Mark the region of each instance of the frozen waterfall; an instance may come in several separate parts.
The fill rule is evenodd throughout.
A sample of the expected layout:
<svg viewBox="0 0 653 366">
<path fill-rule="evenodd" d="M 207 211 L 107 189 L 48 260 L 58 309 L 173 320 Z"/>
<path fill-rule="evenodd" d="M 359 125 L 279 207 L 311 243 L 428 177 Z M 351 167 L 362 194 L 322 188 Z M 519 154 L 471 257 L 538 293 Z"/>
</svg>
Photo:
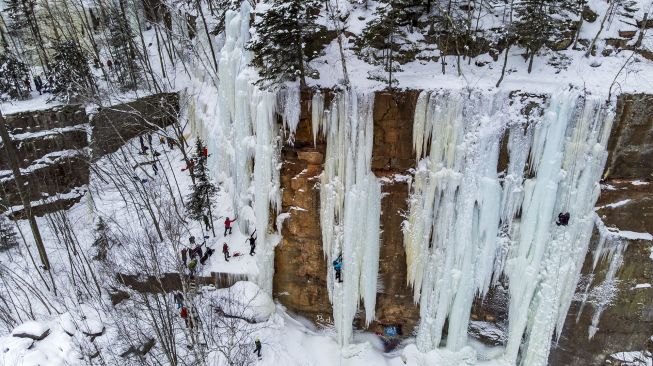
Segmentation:
<svg viewBox="0 0 653 366">
<path fill-rule="evenodd" d="M 212 79 L 201 63 L 194 71 L 197 75 L 191 89 L 194 96 L 193 104 L 188 109 L 189 118 L 195 134 L 203 137 L 211 154 L 209 158 L 209 166 L 212 173 L 222 184 L 224 189 L 232 195 L 235 214 L 241 213 L 240 225 L 246 224 L 245 216 L 253 221 L 258 237 L 258 278 L 254 279 L 262 289 L 271 294 L 274 266 L 274 244 L 268 234 L 270 207 L 277 212 L 280 206 L 279 189 L 279 166 L 280 134 L 276 119 L 278 102 L 276 93 L 259 89 L 255 84 L 258 77 L 256 70 L 250 66 L 251 54 L 245 46 L 250 37 L 249 28 L 251 8 L 248 2 L 243 2 L 240 11 L 228 10 L 225 15 L 225 41 L 219 55 L 218 83 L 216 88 Z M 287 95 L 296 96 L 297 92 L 288 92 Z M 246 228 L 251 231 L 255 228 Z M 289 116 L 294 119 L 299 117 Z"/>
<path fill-rule="evenodd" d="M 320 129 L 326 137 L 327 148 L 320 190 L 320 216 L 324 251 L 328 266 L 328 287 L 339 344 L 344 345 L 349 343 L 352 333 L 352 323 L 358 310 L 359 299 L 363 299 L 366 323 L 374 321 L 376 301 L 379 251 L 381 200 L 381 184 L 370 168 L 373 140 L 373 112 L 374 94 L 357 94 L 353 92 L 341 92 L 335 96 L 330 108 L 325 110 L 323 96 L 319 92 L 314 95 L 312 103 L 313 108 L 312 123 L 315 134 Z M 341 253 L 343 258 L 342 283 L 336 282 L 332 263 Z"/>
<path fill-rule="evenodd" d="M 607 157 L 606 146 L 612 123 L 613 114 L 602 99 L 572 91 L 559 91 L 550 97 L 540 111 L 525 108 L 529 98 L 516 99 L 502 93 L 492 94 L 464 91 L 438 91 L 421 93 L 416 106 L 413 143 L 419 162 L 416 169 L 405 236 L 409 283 L 413 285 L 415 301 L 420 303 L 421 320 L 416 343 L 423 352 L 442 346 L 444 322 L 448 320 L 447 336 L 443 346 L 455 352 L 467 345 L 467 328 L 473 300 L 476 296 L 485 297 L 492 282 L 505 275 L 510 293 L 508 340 L 505 357 L 508 362 L 516 364 L 521 345 L 521 364 L 531 366 L 546 365 L 552 335 L 559 336 L 578 281 L 593 227 L 593 208 L 600 191 L 598 183 Z M 506 175 L 497 173 L 502 137 L 508 133 Z M 568 226 L 556 226 L 556 217 L 559 212 L 570 212 L 571 218 Z"/>
<path fill-rule="evenodd" d="M 413 146 L 418 162 L 414 172 L 404 233 L 408 278 L 421 314 L 416 343 L 422 352 L 442 347 L 455 352 L 467 347 L 467 329 L 474 299 L 486 296 L 493 285 L 505 281 L 510 294 L 508 336 L 504 359 L 507 363 L 533 366 L 546 365 L 551 339 L 559 336 L 577 284 L 593 228 L 593 207 L 600 191 L 598 184 L 607 155 L 606 146 L 614 114 L 602 99 L 573 90 L 562 90 L 548 97 L 514 93 L 459 90 L 422 92 L 417 100 L 413 129 Z M 249 38 L 250 5 L 244 1 L 240 11 L 227 11 L 225 42 L 219 54 L 219 80 L 217 84 L 198 66 L 192 92 L 196 95 L 187 113 L 196 133 L 204 137 L 212 154 L 209 163 L 212 171 L 231 195 L 236 212 L 250 213 L 259 238 L 259 286 L 272 293 L 274 245 L 268 234 L 271 208 L 279 210 L 279 156 L 282 132 L 276 121 L 279 115 L 292 135 L 299 122 L 300 89 L 288 89 L 281 95 L 256 88 L 257 72 L 249 66 L 252 54 L 244 47 Z M 381 183 L 371 170 L 374 123 L 374 92 L 336 91 L 328 107 L 321 91 L 313 93 L 311 123 L 315 143 L 320 134 L 326 138 L 326 156 L 320 183 L 320 220 L 324 252 L 328 268 L 327 284 L 340 346 L 350 343 L 353 325 L 362 299 L 366 324 L 375 320 L 380 241 Z M 332 260 L 343 254 L 343 283 L 336 282 Z M 563 211 L 572 215 L 568 226 L 556 226 L 556 216 Z"/>
</svg>

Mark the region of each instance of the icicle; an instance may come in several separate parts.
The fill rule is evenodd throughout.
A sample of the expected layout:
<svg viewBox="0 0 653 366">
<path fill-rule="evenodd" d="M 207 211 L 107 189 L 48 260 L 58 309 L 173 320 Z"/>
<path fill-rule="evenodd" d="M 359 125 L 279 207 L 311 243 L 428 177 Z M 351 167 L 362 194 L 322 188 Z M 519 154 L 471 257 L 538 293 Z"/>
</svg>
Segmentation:
<svg viewBox="0 0 653 366">
<path fill-rule="evenodd" d="M 252 54 L 245 47 L 249 39 L 251 7 L 248 2 L 243 2 L 240 11 L 227 10 L 225 14 L 225 41 L 219 55 L 219 63 L 217 88 L 209 79 L 192 86 L 196 104 L 188 114 L 196 129 L 196 133 L 205 139 L 211 155 L 208 162 L 211 172 L 223 185 L 224 190 L 231 194 L 236 214 L 252 205 L 256 215 L 255 225 L 258 235 L 258 276 L 255 280 L 262 289 L 271 294 L 272 289 L 274 246 L 268 235 L 270 208 L 278 210 L 280 205 L 279 188 L 279 154 L 280 144 L 279 131 L 276 124 L 277 98 L 275 93 L 264 91 L 255 86 L 258 76 L 256 72 L 250 65 Z M 299 117 L 299 90 L 290 88 L 280 113 L 291 130 L 296 128 Z M 195 72 L 202 72 L 201 64 Z"/>
<path fill-rule="evenodd" d="M 357 312 L 360 299 L 364 302 L 366 324 L 374 320 L 376 300 L 380 233 L 381 189 L 379 181 L 371 171 L 371 158 L 373 142 L 373 110 L 374 94 L 360 96 L 352 92 L 344 92 L 335 96 L 329 112 L 324 117 L 327 122 L 322 131 L 326 136 L 327 147 L 324 170 L 321 182 L 321 208 L 320 217 L 322 229 L 323 246 L 329 268 L 327 281 L 330 301 L 332 302 L 335 325 L 338 332 L 338 342 L 342 345 L 348 344 L 352 334 L 352 322 Z M 313 100 L 313 124 L 315 133 L 322 117 L 319 112 L 324 99 L 317 93 Z M 343 259 L 342 282 L 336 284 L 332 261 L 341 254 Z"/>
<path fill-rule="evenodd" d="M 607 156 L 606 146 L 612 122 L 612 114 L 598 98 L 580 97 L 576 90 L 555 93 L 544 108 L 545 114 L 530 116 L 526 122 L 521 112 L 528 101 L 510 101 L 507 95 L 499 94 L 486 96 L 479 92 L 468 93 L 435 91 L 422 93 L 418 99 L 414 124 L 413 145 L 418 160 L 429 147 L 428 155 L 418 162 L 409 200 L 410 213 L 404 229 L 409 284 L 413 284 L 415 301 L 420 303 L 421 320 L 417 335 L 417 346 L 424 352 L 440 346 L 444 324 L 448 320 L 447 349 L 458 350 L 466 345 L 467 326 L 474 297 L 486 295 L 492 279 L 497 280 L 503 273 L 508 278 L 510 292 L 509 329 L 506 359 L 514 364 L 521 348 L 521 365 L 546 365 L 552 335 L 559 336 L 577 283 L 592 231 L 592 209 L 599 192 L 598 182 Z M 496 171 L 501 138 L 509 128 L 508 147 L 509 161 L 502 188 Z M 572 219 L 568 226 L 555 226 L 555 218 L 559 212 L 570 212 Z M 524 179 L 528 158 L 531 178 Z"/>
<path fill-rule="evenodd" d="M 311 103 L 311 109 L 312 117 L 311 115 L 312 127 L 312 131 L 314 143 L 314 146 L 316 146 L 317 137 L 323 124 L 323 120 L 325 119 L 324 112 L 324 97 L 321 91 L 317 90 L 313 95 Z"/>
<path fill-rule="evenodd" d="M 426 144 L 425 128 L 428 104 L 430 93 L 429 91 L 422 91 L 419 95 L 416 103 L 413 127 L 413 150 L 418 158 L 421 158 Z"/>
<path fill-rule="evenodd" d="M 257 282 L 261 288 L 268 293 L 272 293 L 272 287 L 274 266 L 274 246 L 269 244 L 268 235 L 269 213 L 270 203 L 277 203 L 276 193 L 273 178 L 276 167 L 276 144 L 277 134 L 275 116 L 275 96 L 270 93 L 261 91 L 260 99 L 258 104 L 256 124 L 256 151 L 254 169 L 254 208 L 256 215 L 256 230 L 258 237 L 264 245 L 258 253 L 259 276 Z"/>
<path fill-rule="evenodd" d="M 281 108 L 284 126 L 288 129 L 290 134 L 288 138 L 288 142 L 294 142 L 294 136 L 300 119 L 301 109 L 301 96 L 299 82 L 287 83 L 286 84 L 279 94 Z"/>
<path fill-rule="evenodd" d="M 522 221 L 518 245 L 507 267 L 511 293 L 508 346 L 507 351 L 508 360 L 515 361 L 521 344 L 522 334 L 526 334 L 526 341 L 522 346 L 521 365 L 546 365 L 552 336 L 559 337 L 578 281 L 594 224 L 593 208 L 600 191 L 598 183 L 607 157 L 606 145 L 613 117 L 598 98 L 582 98 L 573 92 L 564 92 L 553 96 L 550 109 L 544 123 L 535 134 L 534 146 L 538 146 L 535 156 L 536 177 L 530 186 L 523 207 Z M 571 218 L 568 226 L 555 226 L 555 217 L 558 212 L 570 212 Z"/>
<path fill-rule="evenodd" d="M 502 122 L 502 104 L 506 101 L 505 97 L 488 98 L 478 93 L 469 96 L 458 92 L 434 92 L 430 97 L 427 106 L 419 105 L 420 113 L 416 114 L 416 124 L 423 124 L 413 136 L 417 154 L 430 144 L 430 154 L 418 164 L 410 204 L 410 215 L 405 236 L 409 282 L 414 285 L 415 300 L 421 302 L 422 320 L 418 329 L 417 344 L 423 351 L 439 346 L 445 321 L 449 319 L 447 348 L 458 350 L 466 345 L 468 323 L 472 303 L 476 293 L 485 294 L 489 286 L 492 273 L 499 224 L 500 188 L 496 171 L 500 142 L 505 127 Z"/>
<path fill-rule="evenodd" d="M 618 281 L 616 274 L 623 263 L 623 255 L 628 246 L 628 242 L 610 232 L 598 215 L 594 212 L 593 217 L 595 228 L 599 235 L 598 241 L 593 253 L 592 272 L 588 275 L 588 279 L 583 290 L 579 295 L 580 299 L 580 304 L 576 320 L 577 323 L 588 302 L 593 306 L 594 310 L 588 332 L 588 338 L 591 340 L 599 328 L 599 321 L 602 314 L 606 307 L 610 305 L 617 295 L 618 290 L 616 286 Z M 594 273 L 598 264 L 601 260 L 607 261 L 609 264 L 603 280 L 600 284 L 593 286 Z"/>
</svg>

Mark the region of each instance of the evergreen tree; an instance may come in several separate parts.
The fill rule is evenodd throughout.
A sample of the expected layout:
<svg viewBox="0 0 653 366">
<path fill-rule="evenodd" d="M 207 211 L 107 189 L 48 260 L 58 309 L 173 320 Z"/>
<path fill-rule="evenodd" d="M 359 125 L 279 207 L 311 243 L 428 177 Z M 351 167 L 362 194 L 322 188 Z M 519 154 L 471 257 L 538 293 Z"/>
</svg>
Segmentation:
<svg viewBox="0 0 653 366">
<path fill-rule="evenodd" d="M 535 55 L 539 53 L 542 48 L 548 44 L 557 42 L 556 40 L 566 37 L 571 37 L 567 33 L 571 27 L 573 22 L 572 16 L 578 13 L 578 9 L 580 2 L 577 0 L 524 0 L 514 4 L 514 12 L 516 19 L 513 23 L 512 29 L 519 44 L 523 47 L 527 49 L 529 61 L 528 72 L 532 71 L 533 62 Z"/>
<path fill-rule="evenodd" d="M 24 80 L 29 80 L 28 66 L 10 54 L 0 54 L 0 100 L 17 99 L 24 99 L 29 96 L 29 92 L 24 84 Z"/>
<path fill-rule="evenodd" d="M 402 55 L 402 51 L 412 48 L 411 44 L 403 25 L 405 20 L 413 17 L 405 12 L 406 7 L 395 5 L 391 2 L 383 6 L 379 6 L 375 13 L 375 18 L 367 24 L 360 37 L 356 40 L 357 52 L 361 58 L 374 65 L 380 66 L 380 70 L 376 70 L 370 73 L 369 78 L 375 80 L 386 82 L 390 90 L 396 81 L 394 77 L 395 73 L 402 70 L 399 59 Z"/>
<path fill-rule="evenodd" d="M 309 61 L 318 55 L 319 51 L 313 50 L 308 55 L 307 48 L 317 37 L 322 28 L 315 23 L 321 7 L 319 0 L 274 0 L 270 9 L 255 19 L 256 33 L 249 44 L 249 49 L 254 52 L 253 65 L 259 68 L 261 79 L 261 84 L 265 87 L 299 79 L 301 86 L 306 86 L 306 77 L 316 77 L 316 71 L 309 67 Z"/>
<path fill-rule="evenodd" d="M 134 35 L 128 22 L 118 10 L 113 11 L 108 26 L 109 33 L 107 41 L 111 49 L 112 57 L 114 61 L 110 73 L 116 77 L 123 90 L 135 90 L 138 86 L 141 76 L 140 68 L 136 60 L 136 53 L 133 46 Z"/>
<path fill-rule="evenodd" d="M 211 206 L 211 202 L 218 190 L 216 186 L 211 181 L 208 175 L 207 162 L 207 157 L 205 153 L 205 146 L 199 137 L 196 143 L 196 151 L 193 156 L 194 166 L 192 173 L 195 178 L 195 184 L 192 191 L 188 196 L 187 209 L 190 217 L 195 220 L 202 221 L 204 215 L 210 216 Z"/>
<path fill-rule="evenodd" d="M 5 251 L 14 247 L 18 246 L 17 236 L 12 224 L 5 215 L 0 215 L 0 251 Z"/>
<path fill-rule="evenodd" d="M 14 54 L 19 56 L 23 59 L 28 59 L 31 55 L 32 47 L 35 49 L 36 55 L 43 67 L 47 68 L 48 60 L 48 56 L 45 50 L 45 41 L 42 36 L 38 21 L 35 12 L 36 0 L 4 0 L 5 6 L 3 11 L 7 16 L 6 26 L 8 35 L 14 39 L 14 47 L 20 45 L 20 49 L 16 49 L 12 50 Z"/>
<path fill-rule="evenodd" d="M 113 244 L 113 239 L 112 239 L 109 227 L 102 217 L 100 217 L 97 222 L 95 230 L 95 239 L 92 246 L 96 247 L 97 251 L 93 258 L 94 260 L 105 261 L 109 250 Z"/>
<path fill-rule="evenodd" d="M 64 41 L 56 44 L 55 43 L 53 61 L 50 65 L 51 73 L 47 83 L 47 88 L 59 99 L 68 102 L 77 100 L 86 92 L 92 88 L 93 82 L 88 62 L 87 56 L 79 45 L 73 41 Z"/>
<path fill-rule="evenodd" d="M 29 17 L 33 16 L 34 1 L 26 0 L 5 0 L 4 2 L 5 6 L 3 12 L 7 15 L 7 19 L 6 23 L 8 32 L 11 36 L 17 36 L 29 26 Z"/>
</svg>

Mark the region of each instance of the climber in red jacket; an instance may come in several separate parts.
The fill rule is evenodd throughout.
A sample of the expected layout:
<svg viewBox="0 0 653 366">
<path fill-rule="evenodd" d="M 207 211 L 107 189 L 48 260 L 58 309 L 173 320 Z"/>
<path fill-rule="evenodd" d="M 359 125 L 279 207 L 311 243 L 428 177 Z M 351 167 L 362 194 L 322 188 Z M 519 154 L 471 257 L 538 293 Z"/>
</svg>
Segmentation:
<svg viewBox="0 0 653 366">
<path fill-rule="evenodd" d="M 226 236 L 228 231 L 229 236 L 230 235 L 232 234 L 232 228 L 231 224 L 237 220 L 237 217 L 236 217 L 232 220 L 230 220 L 228 216 L 225 219 L 224 223 L 225 227 L 224 235 L 222 236 Z"/>
</svg>

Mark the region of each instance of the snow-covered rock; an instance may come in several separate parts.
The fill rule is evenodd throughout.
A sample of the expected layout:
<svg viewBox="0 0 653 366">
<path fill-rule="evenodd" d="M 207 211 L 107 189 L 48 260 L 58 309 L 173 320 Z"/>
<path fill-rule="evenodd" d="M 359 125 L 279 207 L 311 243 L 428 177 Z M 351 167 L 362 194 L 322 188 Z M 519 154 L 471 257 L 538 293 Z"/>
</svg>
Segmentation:
<svg viewBox="0 0 653 366">
<path fill-rule="evenodd" d="M 88 336 L 93 337 L 101 336 L 104 332 L 105 328 L 101 319 L 98 311 L 94 309 L 87 305 L 80 305 L 80 311 L 76 320 L 79 328 L 84 334 Z"/>
<path fill-rule="evenodd" d="M 27 338 L 39 341 L 42 340 L 49 335 L 50 331 L 50 327 L 45 324 L 41 322 L 35 321 L 28 321 L 15 328 L 12 332 L 13 337 L 23 338 Z"/>
<path fill-rule="evenodd" d="M 226 289 L 220 289 L 214 293 L 215 298 L 213 302 L 216 311 L 223 313 L 228 316 L 241 318 L 245 320 L 259 322 L 265 321 L 275 312 L 276 308 L 271 296 L 254 283 L 249 281 L 239 281 L 232 286 Z"/>
</svg>

